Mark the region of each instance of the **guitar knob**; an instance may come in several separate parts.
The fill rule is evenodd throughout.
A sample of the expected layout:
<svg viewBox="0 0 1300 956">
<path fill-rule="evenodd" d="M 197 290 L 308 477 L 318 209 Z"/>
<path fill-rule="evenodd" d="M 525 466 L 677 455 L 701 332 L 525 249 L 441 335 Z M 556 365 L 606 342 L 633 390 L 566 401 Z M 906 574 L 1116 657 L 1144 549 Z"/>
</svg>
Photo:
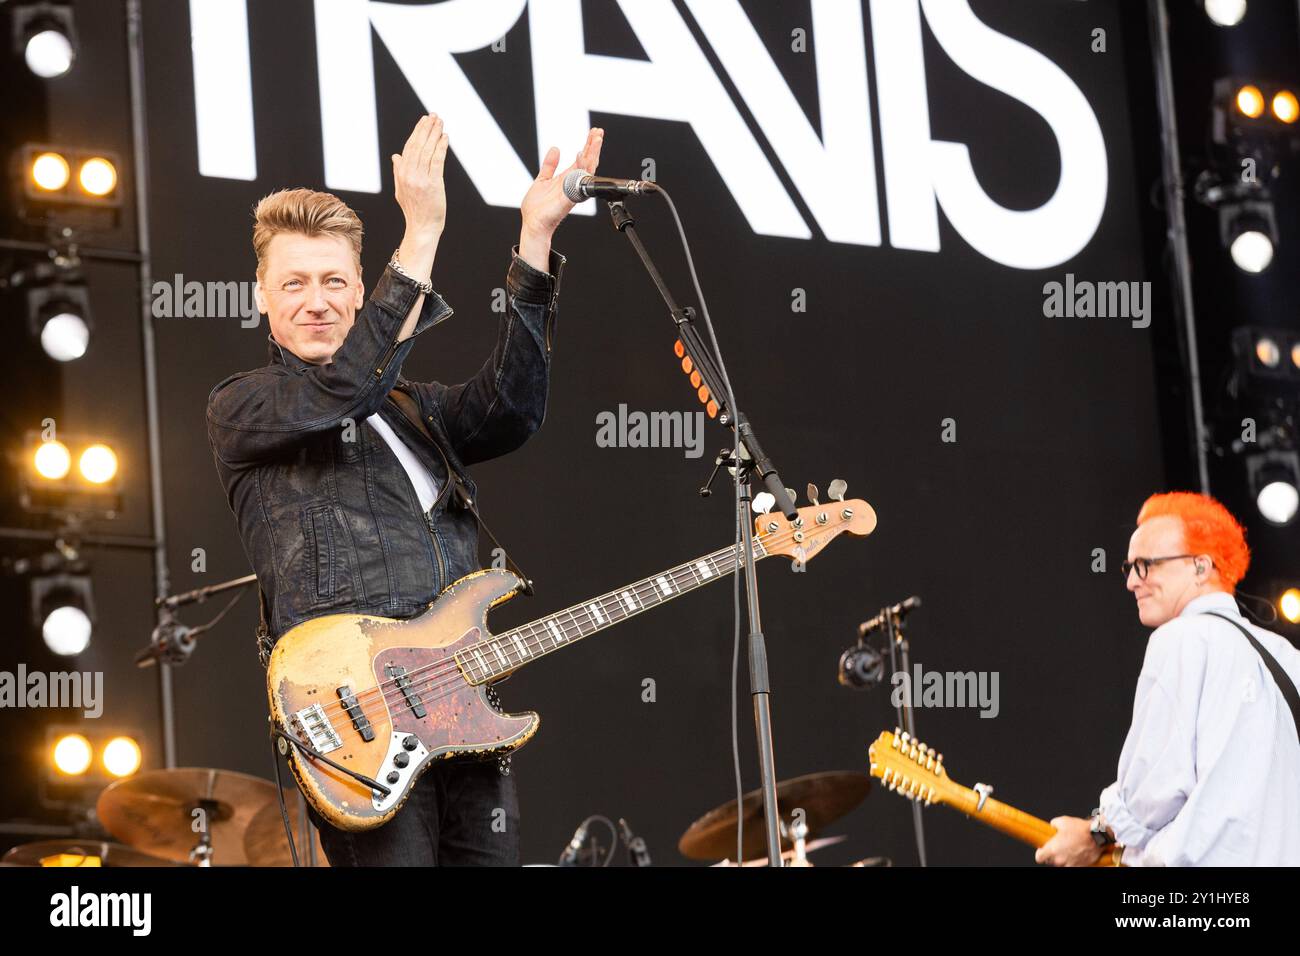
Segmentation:
<svg viewBox="0 0 1300 956">
<path fill-rule="evenodd" d="M 847 483 L 841 479 L 833 479 L 828 488 L 828 498 L 832 500 L 843 501 L 847 488 Z"/>
<path fill-rule="evenodd" d="M 394 765 L 400 768 L 405 768 L 409 763 L 410 759 L 409 754 L 403 751 L 400 751 L 394 756 L 393 761 Z"/>
<path fill-rule="evenodd" d="M 390 784 L 397 784 L 400 779 L 400 774 L 396 771 L 391 771 L 387 776 L 387 782 Z"/>
<path fill-rule="evenodd" d="M 403 748 L 407 751 L 413 751 L 418 745 L 418 739 L 413 735 L 408 735 L 403 739 L 402 744 Z"/>
</svg>

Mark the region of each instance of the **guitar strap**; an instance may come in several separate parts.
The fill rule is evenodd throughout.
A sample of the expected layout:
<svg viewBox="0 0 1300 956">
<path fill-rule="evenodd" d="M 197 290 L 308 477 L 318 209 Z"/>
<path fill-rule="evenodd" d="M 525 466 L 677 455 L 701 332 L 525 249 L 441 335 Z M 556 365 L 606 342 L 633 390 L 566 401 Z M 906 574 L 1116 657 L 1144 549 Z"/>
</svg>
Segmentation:
<svg viewBox="0 0 1300 956">
<path fill-rule="evenodd" d="M 1225 615 L 1210 611 L 1204 613 L 1209 616 L 1215 616 L 1231 624 L 1243 633 L 1261 657 L 1277 684 L 1290 709 L 1296 729 L 1298 742 L 1300 742 L 1300 694 L 1295 685 L 1278 662 L 1250 632 L 1245 626 Z"/>
<path fill-rule="evenodd" d="M 448 468 L 448 480 L 452 482 L 454 495 L 459 504 L 471 512 L 480 528 L 487 534 L 495 548 L 503 554 L 507 566 L 524 582 L 522 593 L 530 596 L 534 593 L 533 582 L 510 556 L 481 517 L 462 475 L 451 464 L 450 460 L 444 455 Z M 395 387 L 389 394 L 402 414 L 434 447 L 438 447 L 433 435 L 421 417 L 417 403 L 409 394 Z M 259 660 L 264 669 L 268 667 L 271 650 L 274 644 L 268 623 L 267 603 L 263 590 L 258 583 L 259 621 L 256 632 L 256 638 Z"/>
</svg>

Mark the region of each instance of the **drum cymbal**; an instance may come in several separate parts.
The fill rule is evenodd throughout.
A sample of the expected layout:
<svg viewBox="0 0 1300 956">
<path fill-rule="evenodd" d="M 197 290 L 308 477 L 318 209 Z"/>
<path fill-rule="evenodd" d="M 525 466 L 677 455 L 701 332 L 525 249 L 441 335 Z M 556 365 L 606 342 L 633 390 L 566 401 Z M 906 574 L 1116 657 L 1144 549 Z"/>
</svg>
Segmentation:
<svg viewBox="0 0 1300 956">
<path fill-rule="evenodd" d="M 273 798 L 269 803 L 254 815 L 244 836 L 244 849 L 249 865 L 263 867 L 292 867 L 292 856 L 286 835 L 278 801 Z M 307 849 L 303 844 L 300 836 L 298 791 L 290 787 L 283 790 L 300 864 L 307 866 Z M 312 828 L 312 838 L 316 846 L 317 866 L 328 866 L 318 833 Z"/>
<path fill-rule="evenodd" d="M 153 856 L 120 844 L 103 841 L 70 839 L 56 839 L 36 842 L 15 846 L 6 853 L 1 861 L 3 865 L 29 866 L 43 866 L 42 860 L 50 861 L 47 865 L 72 866 L 135 867 L 170 867 L 179 865 L 168 860 Z"/>
<path fill-rule="evenodd" d="M 201 838 L 200 821 L 205 819 L 213 851 L 211 865 L 247 865 L 244 836 L 255 815 L 269 803 L 275 803 L 275 786 L 270 781 L 237 772 L 203 768 L 179 768 L 146 772 L 113 783 L 102 792 L 96 805 L 101 824 L 121 842 L 148 853 L 188 865 L 191 851 Z"/>
<path fill-rule="evenodd" d="M 808 828 L 807 838 L 811 840 L 826 826 L 850 811 L 865 799 L 871 787 L 871 776 L 858 772 L 821 772 L 794 778 L 777 783 L 777 804 L 781 820 L 786 823 L 792 820 L 794 809 L 801 809 Z M 692 823 L 679 840 L 678 849 L 687 858 L 700 860 L 716 860 L 728 858 L 736 852 L 737 803 L 733 800 L 712 810 Z M 762 791 L 758 788 L 744 795 L 742 804 L 743 832 L 742 848 L 746 859 L 766 854 L 767 848 L 763 816 Z M 793 846 L 793 841 L 783 832 L 782 847 Z"/>
</svg>

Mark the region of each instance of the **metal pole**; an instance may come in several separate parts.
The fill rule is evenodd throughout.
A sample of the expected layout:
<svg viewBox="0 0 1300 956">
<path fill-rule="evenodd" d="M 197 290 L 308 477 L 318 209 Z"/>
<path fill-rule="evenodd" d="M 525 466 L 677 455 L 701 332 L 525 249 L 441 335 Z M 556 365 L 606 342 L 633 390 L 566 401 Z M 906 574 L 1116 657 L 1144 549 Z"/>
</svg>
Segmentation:
<svg viewBox="0 0 1300 956">
<path fill-rule="evenodd" d="M 152 535 L 155 542 L 154 553 L 155 599 L 165 598 L 170 588 L 169 571 L 167 563 L 162 473 L 156 350 L 152 311 L 149 296 L 152 287 L 148 165 L 149 152 L 146 115 L 142 13 L 140 0 L 124 0 L 127 23 L 129 80 L 135 186 L 141 330 L 148 444 Z M 161 661 L 158 667 L 164 767 L 176 767 L 176 753 L 171 668 Z"/>
<path fill-rule="evenodd" d="M 1201 493 L 1209 494 L 1210 488 L 1207 459 L 1208 437 L 1205 426 L 1195 318 L 1191 280 L 1191 263 L 1188 249 L 1184 208 L 1184 192 L 1174 104 L 1166 2 L 1162 0 L 1148 0 L 1148 6 L 1160 121 L 1166 210 L 1168 219 L 1167 237 L 1173 257 L 1176 301 L 1182 312 L 1196 459 Z"/>
</svg>

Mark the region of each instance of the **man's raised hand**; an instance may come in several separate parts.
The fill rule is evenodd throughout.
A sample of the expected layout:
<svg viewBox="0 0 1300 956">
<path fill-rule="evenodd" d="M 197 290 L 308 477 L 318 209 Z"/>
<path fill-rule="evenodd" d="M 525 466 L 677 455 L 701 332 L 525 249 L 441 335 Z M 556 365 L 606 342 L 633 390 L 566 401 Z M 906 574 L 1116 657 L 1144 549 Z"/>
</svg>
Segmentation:
<svg viewBox="0 0 1300 956">
<path fill-rule="evenodd" d="M 444 171 L 448 142 L 442 119 L 435 114 L 428 114 L 419 120 L 409 137 L 401 154 L 392 155 L 396 199 L 406 218 L 407 237 L 436 242 L 445 227 L 446 203 Z"/>
<path fill-rule="evenodd" d="M 549 239 L 562 220 L 575 205 L 563 193 L 563 181 L 566 174 L 575 169 L 581 169 L 594 175 L 598 166 L 604 133 L 603 128 L 591 128 L 585 144 L 572 165 L 556 174 L 560 154 L 558 148 L 551 147 L 544 158 L 540 172 L 523 198 L 521 209 L 524 232 Z"/>
</svg>

